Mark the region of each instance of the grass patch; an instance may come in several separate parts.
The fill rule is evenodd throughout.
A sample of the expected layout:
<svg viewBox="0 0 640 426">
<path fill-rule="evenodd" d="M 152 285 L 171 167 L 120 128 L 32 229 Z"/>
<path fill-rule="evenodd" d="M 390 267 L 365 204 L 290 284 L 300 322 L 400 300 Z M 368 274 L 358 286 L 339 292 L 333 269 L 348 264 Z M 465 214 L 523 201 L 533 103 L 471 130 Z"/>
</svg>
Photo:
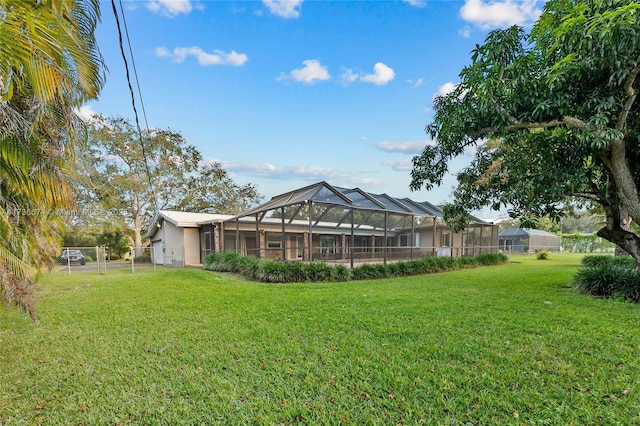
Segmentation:
<svg viewBox="0 0 640 426">
<path fill-rule="evenodd" d="M 579 267 L 580 256 L 557 254 L 543 263 L 528 255 L 512 259 L 515 263 L 430 275 L 368 281 L 280 284 L 256 283 L 201 270 L 136 268 L 136 272 L 114 270 L 103 276 L 92 273 L 46 275 L 37 292 L 40 322 L 35 324 L 15 310 L 0 311 L 0 424 L 399 424 L 631 424 L 640 422 L 639 306 L 614 299 L 595 299 L 581 295 L 568 284 Z"/>
</svg>

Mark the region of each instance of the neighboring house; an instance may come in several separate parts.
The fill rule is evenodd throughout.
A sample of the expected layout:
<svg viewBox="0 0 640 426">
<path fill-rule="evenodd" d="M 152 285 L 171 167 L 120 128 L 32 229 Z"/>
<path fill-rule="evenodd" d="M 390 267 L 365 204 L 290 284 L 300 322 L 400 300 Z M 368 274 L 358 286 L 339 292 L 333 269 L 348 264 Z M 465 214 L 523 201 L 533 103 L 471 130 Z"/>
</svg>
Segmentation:
<svg viewBox="0 0 640 426">
<path fill-rule="evenodd" d="M 160 210 L 154 217 L 146 235 L 150 239 L 154 263 L 168 266 L 181 267 L 192 265 L 201 265 L 207 254 L 214 251 L 213 236 L 214 225 L 232 216 L 226 215 Z"/>
<path fill-rule="evenodd" d="M 498 251 L 498 230 L 496 225 L 473 218 L 464 232 L 456 233 L 442 222 L 442 210 L 427 202 L 417 202 L 407 198 L 399 199 L 383 194 L 368 193 L 357 188 L 353 189 L 334 187 L 324 181 L 276 196 L 264 204 L 236 216 L 215 215 L 162 211 L 154 219 L 148 234 L 156 253 L 157 263 L 178 266 L 201 264 L 210 252 L 232 252 L 270 259 L 310 261 L 318 260 L 346 264 L 383 262 L 427 256 L 468 256 Z"/>
<path fill-rule="evenodd" d="M 524 228 L 507 228 L 499 232 L 499 249 L 506 253 L 524 253 L 529 251 L 544 250 L 559 251 L 561 247 L 561 237 L 543 230 Z"/>
</svg>

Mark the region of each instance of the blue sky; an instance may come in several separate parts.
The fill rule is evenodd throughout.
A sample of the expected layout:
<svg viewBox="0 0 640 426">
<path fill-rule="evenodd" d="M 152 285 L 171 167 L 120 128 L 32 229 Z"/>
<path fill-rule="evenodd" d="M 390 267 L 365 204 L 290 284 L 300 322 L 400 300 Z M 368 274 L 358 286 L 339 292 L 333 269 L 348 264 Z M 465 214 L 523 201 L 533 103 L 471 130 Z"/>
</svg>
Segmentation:
<svg viewBox="0 0 640 426">
<path fill-rule="evenodd" d="M 265 198 L 323 180 L 333 185 L 439 203 L 448 200 L 455 180 L 452 174 L 440 189 L 410 192 L 411 158 L 432 142 L 423 131 L 433 116 L 431 107 L 434 96 L 455 86 L 459 71 L 470 62 L 470 52 L 493 29 L 518 24 L 529 27 L 541 13 L 542 1 L 435 1 L 431 0 L 383 1 L 265 1 L 123 0 L 122 3 L 149 127 L 167 128 L 182 134 L 190 144 L 197 146 L 206 158 L 221 162 L 238 184 L 254 183 Z M 96 36 L 109 70 L 106 83 L 99 100 L 88 104 L 82 111 L 134 118 L 111 2 L 101 0 L 102 18 Z M 461 168 L 471 157 L 458 159 L 452 168 Z M 142 112 L 136 87 L 137 111 Z"/>
</svg>

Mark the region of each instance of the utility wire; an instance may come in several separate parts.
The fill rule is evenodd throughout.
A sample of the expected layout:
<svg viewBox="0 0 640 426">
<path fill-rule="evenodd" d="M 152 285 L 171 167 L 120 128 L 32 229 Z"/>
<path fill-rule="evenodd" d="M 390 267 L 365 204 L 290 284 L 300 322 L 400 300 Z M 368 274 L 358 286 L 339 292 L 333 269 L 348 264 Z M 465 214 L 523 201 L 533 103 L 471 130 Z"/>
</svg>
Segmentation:
<svg viewBox="0 0 640 426">
<path fill-rule="evenodd" d="M 129 49 L 133 71 L 137 88 L 138 88 L 138 94 L 145 123 L 145 127 L 148 133 L 150 131 L 148 122 L 145 108 L 141 91 L 141 87 L 138 76 L 133 52 L 128 30 L 128 28 L 122 2 L 122 0 L 119 0 L 120 9 L 122 16 L 122 20 Z"/>
<path fill-rule="evenodd" d="M 111 0 L 112 7 L 117 27 L 119 39 L 119 44 L 125 67 L 126 77 L 131 97 L 132 105 L 135 117 L 135 120 L 140 142 L 144 161 L 148 183 L 151 191 L 155 211 L 158 211 L 158 205 L 149 167 L 143 135 L 140 125 L 139 118 L 135 102 L 135 96 L 131 81 L 128 63 L 124 48 L 122 33 L 115 0 Z M 129 41 L 129 46 L 131 50 L 131 45 Z M 145 115 L 145 121 L 146 119 L 146 113 Z"/>
</svg>

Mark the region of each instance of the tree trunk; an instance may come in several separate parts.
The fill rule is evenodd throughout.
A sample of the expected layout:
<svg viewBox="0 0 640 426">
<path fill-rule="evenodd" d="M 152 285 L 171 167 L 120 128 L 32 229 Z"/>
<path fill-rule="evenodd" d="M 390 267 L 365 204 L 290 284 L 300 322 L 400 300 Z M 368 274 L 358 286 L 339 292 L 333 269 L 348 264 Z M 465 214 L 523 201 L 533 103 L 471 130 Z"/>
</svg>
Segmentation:
<svg viewBox="0 0 640 426">
<path fill-rule="evenodd" d="M 609 227 L 605 226 L 597 232 L 597 235 L 607 240 L 612 242 L 618 246 L 627 254 L 634 258 L 637 266 L 635 268 L 636 272 L 640 272 L 640 237 L 629 231 L 620 228 L 614 229 L 610 229 Z"/>
</svg>

